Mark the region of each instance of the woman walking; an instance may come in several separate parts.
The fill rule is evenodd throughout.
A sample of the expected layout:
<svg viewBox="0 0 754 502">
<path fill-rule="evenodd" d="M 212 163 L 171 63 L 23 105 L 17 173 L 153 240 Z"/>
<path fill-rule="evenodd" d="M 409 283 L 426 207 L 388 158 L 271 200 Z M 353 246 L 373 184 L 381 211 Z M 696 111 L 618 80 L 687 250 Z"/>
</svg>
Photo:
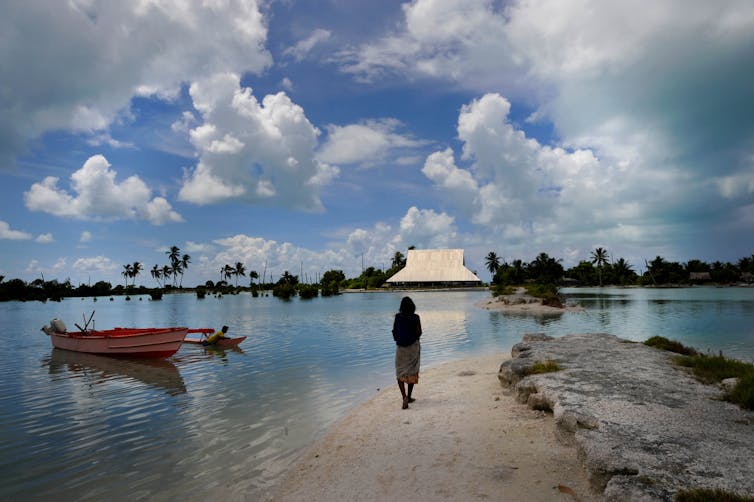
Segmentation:
<svg viewBox="0 0 754 502">
<path fill-rule="evenodd" d="M 407 410 L 409 403 L 416 401 L 411 397 L 414 385 L 418 383 L 420 362 L 420 353 L 421 349 L 419 339 L 422 333 L 420 317 L 415 312 L 415 303 L 408 297 L 404 297 L 401 302 L 399 311 L 395 316 L 392 332 L 396 345 L 395 365 L 398 384 L 403 401 L 402 408 Z M 406 391 L 406 383 L 408 388 Z"/>
</svg>

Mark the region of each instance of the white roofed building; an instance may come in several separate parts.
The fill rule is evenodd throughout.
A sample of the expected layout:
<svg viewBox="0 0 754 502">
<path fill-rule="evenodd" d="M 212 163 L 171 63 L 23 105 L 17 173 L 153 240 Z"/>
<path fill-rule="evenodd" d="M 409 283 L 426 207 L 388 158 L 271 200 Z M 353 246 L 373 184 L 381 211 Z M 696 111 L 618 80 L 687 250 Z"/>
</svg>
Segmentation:
<svg viewBox="0 0 754 502">
<path fill-rule="evenodd" d="M 441 249 L 439 250 L 408 250 L 406 266 L 386 281 L 389 286 L 408 286 L 421 287 L 442 286 L 447 287 L 470 286 L 480 286 L 482 281 L 471 271 L 465 267 L 463 249 Z"/>
</svg>

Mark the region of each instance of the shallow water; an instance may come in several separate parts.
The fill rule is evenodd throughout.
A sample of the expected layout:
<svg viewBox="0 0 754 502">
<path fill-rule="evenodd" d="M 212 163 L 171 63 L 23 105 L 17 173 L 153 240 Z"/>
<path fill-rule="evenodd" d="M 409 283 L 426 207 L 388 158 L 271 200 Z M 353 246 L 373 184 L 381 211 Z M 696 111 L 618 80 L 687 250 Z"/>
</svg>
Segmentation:
<svg viewBox="0 0 754 502">
<path fill-rule="evenodd" d="M 0 303 L 0 324 L 7 349 L 0 354 L 0 463 L 0 499 L 46 499 L 54 496 L 66 500 L 147 500 L 227 498 L 263 500 L 298 453 L 351 408 L 363 402 L 384 386 L 394 386 L 391 323 L 402 294 L 381 292 L 285 302 L 272 297 L 253 298 L 247 294 L 199 300 L 193 294 L 167 295 L 157 303 L 138 297 L 127 303 L 124 298 L 68 299 L 58 303 Z M 626 289 L 565 289 L 569 296 L 586 307 L 588 311 L 545 317 L 519 316 L 477 309 L 474 303 L 489 296 L 485 291 L 411 293 L 424 327 L 422 367 L 493 351 L 508 351 L 526 332 L 543 332 L 556 336 L 577 332 L 606 332 L 637 341 L 658 334 L 704 350 L 721 351 L 732 357 L 754 361 L 754 288 Z M 57 316 L 71 327 L 94 310 L 97 327 L 186 325 L 192 328 L 230 326 L 230 334 L 250 337 L 236 350 L 215 350 L 186 345 L 173 357 L 160 361 L 128 361 L 53 350 L 39 328 Z"/>
</svg>

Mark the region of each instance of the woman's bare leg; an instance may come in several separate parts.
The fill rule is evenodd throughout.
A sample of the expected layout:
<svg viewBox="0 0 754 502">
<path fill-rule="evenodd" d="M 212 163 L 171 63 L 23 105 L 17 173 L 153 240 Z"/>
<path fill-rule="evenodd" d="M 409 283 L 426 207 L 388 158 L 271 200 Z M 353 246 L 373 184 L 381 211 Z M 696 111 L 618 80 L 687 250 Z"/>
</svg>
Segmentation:
<svg viewBox="0 0 754 502">
<path fill-rule="evenodd" d="M 407 410 L 408 406 L 409 399 L 406 393 L 404 382 L 399 380 L 398 383 L 399 388 L 403 399 L 403 403 L 402 408 Z M 411 386 L 411 384 L 408 385 Z"/>
</svg>

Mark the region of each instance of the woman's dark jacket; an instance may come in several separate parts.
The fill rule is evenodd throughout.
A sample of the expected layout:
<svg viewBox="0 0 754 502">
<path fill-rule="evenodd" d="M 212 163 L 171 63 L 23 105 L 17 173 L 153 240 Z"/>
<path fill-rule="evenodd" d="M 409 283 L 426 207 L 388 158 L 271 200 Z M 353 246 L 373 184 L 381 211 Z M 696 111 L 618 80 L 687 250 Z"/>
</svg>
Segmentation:
<svg viewBox="0 0 754 502">
<path fill-rule="evenodd" d="M 396 344 L 400 346 L 409 346 L 416 342 L 422 334 L 420 318 L 417 314 L 412 314 L 396 313 L 392 333 Z"/>
</svg>

